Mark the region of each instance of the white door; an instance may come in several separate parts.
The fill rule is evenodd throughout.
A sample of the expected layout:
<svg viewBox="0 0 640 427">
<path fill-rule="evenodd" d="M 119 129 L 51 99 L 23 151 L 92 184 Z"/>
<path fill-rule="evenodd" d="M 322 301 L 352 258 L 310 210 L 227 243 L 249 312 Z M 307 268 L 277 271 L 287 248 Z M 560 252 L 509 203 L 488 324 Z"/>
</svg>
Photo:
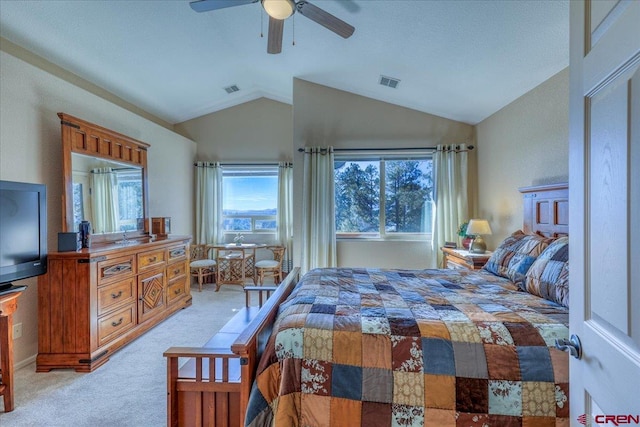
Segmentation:
<svg viewBox="0 0 640 427">
<path fill-rule="evenodd" d="M 581 360 L 570 358 L 571 425 L 639 425 L 640 415 L 640 0 L 589 0 L 571 2 L 570 121 L 570 287 L 570 330 L 581 339 L 583 352 Z"/>
</svg>

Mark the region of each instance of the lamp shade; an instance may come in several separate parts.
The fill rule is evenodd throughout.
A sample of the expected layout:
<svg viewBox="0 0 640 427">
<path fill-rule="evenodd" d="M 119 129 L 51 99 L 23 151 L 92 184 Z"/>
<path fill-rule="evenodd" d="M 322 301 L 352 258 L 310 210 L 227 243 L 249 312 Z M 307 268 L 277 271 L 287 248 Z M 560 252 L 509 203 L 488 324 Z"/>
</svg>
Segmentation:
<svg viewBox="0 0 640 427">
<path fill-rule="evenodd" d="M 466 231 L 466 235 L 491 235 L 492 231 L 488 221 L 483 219 L 471 219 L 468 224 Z"/>
<path fill-rule="evenodd" d="M 278 20 L 283 20 L 287 18 L 293 14 L 295 10 L 295 4 L 293 0 L 262 0 L 262 5 L 267 14 L 271 17 Z"/>
</svg>

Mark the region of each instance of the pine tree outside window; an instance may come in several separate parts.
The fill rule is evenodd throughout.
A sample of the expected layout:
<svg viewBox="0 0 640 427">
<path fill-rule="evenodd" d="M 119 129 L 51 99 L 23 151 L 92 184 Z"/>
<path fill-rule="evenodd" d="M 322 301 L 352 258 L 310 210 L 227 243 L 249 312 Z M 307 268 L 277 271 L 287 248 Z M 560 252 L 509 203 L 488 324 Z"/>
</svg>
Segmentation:
<svg viewBox="0 0 640 427">
<path fill-rule="evenodd" d="M 338 238 L 422 239 L 431 235 L 432 219 L 433 185 L 432 170 L 433 165 L 430 157 L 372 159 L 352 157 L 336 158 L 335 168 L 336 233 Z"/>
</svg>

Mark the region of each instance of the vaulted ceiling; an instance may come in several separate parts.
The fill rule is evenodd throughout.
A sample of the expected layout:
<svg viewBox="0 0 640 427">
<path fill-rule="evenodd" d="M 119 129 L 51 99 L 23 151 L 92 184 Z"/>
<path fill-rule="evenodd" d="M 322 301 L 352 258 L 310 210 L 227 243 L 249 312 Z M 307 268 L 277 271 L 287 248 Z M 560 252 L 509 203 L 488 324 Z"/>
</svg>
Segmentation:
<svg viewBox="0 0 640 427">
<path fill-rule="evenodd" d="M 262 97 L 291 104 L 294 77 L 424 112 L 472 124 L 476 124 L 558 72 L 568 65 L 569 0 L 495 0 L 309 0 L 314 4 L 354 26 L 356 30 L 350 38 L 344 39 L 298 13 L 285 21 L 282 54 L 267 54 L 268 17 L 258 2 L 204 13 L 194 13 L 187 0 L 148 1 L 111 0 L 33 1 L 0 0 L 0 36 L 77 75 L 169 123 L 177 123 Z M 378 84 L 382 75 L 400 80 L 396 89 Z M 240 89 L 228 94 L 226 88 L 235 85 Z"/>
</svg>

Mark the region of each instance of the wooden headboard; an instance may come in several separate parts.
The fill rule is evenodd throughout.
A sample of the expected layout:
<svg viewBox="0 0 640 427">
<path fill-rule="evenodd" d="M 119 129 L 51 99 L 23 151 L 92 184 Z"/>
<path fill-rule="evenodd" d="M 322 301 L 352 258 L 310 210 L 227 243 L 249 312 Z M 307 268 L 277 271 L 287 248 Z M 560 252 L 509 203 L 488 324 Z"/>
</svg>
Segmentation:
<svg viewBox="0 0 640 427">
<path fill-rule="evenodd" d="M 569 221 L 569 195 L 567 183 L 554 184 L 525 187 L 518 189 L 523 195 L 523 232 L 531 234 L 535 233 L 549 237 L 567 236 L 569 231 L 568 229 Z"/>
</svg>

